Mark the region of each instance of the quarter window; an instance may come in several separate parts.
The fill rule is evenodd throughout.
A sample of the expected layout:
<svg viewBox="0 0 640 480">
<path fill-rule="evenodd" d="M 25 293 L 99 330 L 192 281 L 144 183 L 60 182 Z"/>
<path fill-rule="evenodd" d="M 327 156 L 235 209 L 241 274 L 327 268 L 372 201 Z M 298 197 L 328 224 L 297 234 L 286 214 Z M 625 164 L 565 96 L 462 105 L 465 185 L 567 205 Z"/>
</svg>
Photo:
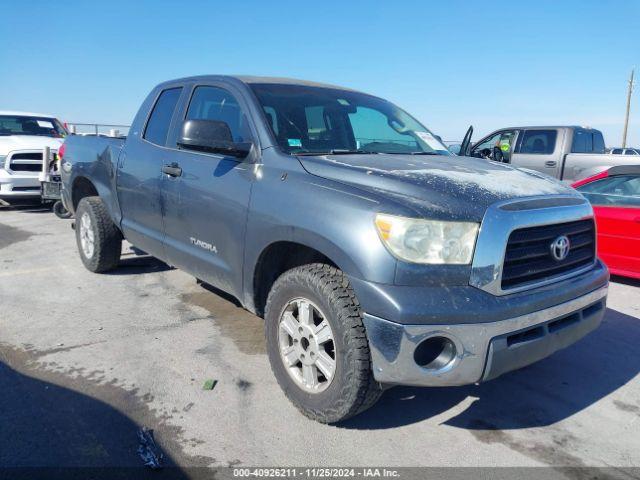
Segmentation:
<svg viewBox="0 0 640 480">
<path fill-rule="evenodd" d="M 143 137 L 150 142 L 159 145 L 164 146 L 166 142 L 169 129 L 174 111 L 181 93 L 182 87 L 167 89 L 162 92 L 157 100 L 147 124 Z"/>
<path fill-rule="evenodd" d="M 527 130 L 524 134 L 519 153 L 526 154 L 551 154 L 554 152 L 557 136 L 557 130 Z"/>
<path fill-rule="evenodd" d="M 247 127 L 247 121 L 241 110 L 238 102 L 232 94 L 221 88 L 210 86 L 200 86 L 195 88 L 187 113 L 186 119 L 191 120 L 213 120 L 225 122 L 229 126 L 234 142 L 243 142 L 248 141 L 250 137 Z"/>
</svg>

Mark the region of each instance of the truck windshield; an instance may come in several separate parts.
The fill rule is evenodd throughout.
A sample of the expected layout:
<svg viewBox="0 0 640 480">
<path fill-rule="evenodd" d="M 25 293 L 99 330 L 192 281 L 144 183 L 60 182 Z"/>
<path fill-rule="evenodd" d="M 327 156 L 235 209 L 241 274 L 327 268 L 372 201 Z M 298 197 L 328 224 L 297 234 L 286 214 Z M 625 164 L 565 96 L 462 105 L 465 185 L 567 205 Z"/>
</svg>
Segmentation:
<svg viewBox="0 0 640 480">
<path fill-rule="evenodd" d="M 19 115 L 0 115 L 0 136 L 22 135 L 37 136 L 44 136 L 60 138 L 64 136 L 67 132 L 57 119 L 49 117 L 23 116 Z"/>
<path fill-rule="evenodd" d="M 376 97 L 352 91 L 321 87 L 281 84 L 257 84 L 250 84 L 263 109 L 268 123 L 280 147 L 286 152 L 293 155 L 369 153 L 410 154 L 428 154 L 451 155 L 440 140 L 410 115 L 391 103 Z"/>
</svg>

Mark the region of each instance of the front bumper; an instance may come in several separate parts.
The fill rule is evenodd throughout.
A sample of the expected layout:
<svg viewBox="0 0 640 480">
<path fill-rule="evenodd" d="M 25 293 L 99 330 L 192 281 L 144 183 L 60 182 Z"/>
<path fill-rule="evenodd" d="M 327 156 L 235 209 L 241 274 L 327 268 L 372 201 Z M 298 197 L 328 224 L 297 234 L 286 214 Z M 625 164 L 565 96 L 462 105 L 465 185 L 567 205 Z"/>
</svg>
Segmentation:
<svg viewBox="0 0 640 480">
<path fill-rule="evenodd" d="M 424 386 L 445 386 L 464 385 L 492 379 L 506 372 L 520 368 L 540 360 L 573 343 L 599 326 L 604 314 L 606 305 L 607 285 L 560 304 L 530 313 L 498 321 L 485 323 L 427 324 L 404 325 L 366 314 L 364 320 L 371 351 L 374 376 L 379 383 Z M 445 361 L 434 362 L 434 367 L 422 368 L 415 360 L 416 350 L 424 341 L 436 337 L 443 337 L 456 348 L 448 349 L 451 354 Z"/>
<path fill-rule="evenodd" d="M 0 198 L 15 198 L 36 197 L 40 197 L 40 184 L 37 173 L 19 174 L 14 173 L 10 174 L 6 170 L 0 169 Z"/>
</svg>

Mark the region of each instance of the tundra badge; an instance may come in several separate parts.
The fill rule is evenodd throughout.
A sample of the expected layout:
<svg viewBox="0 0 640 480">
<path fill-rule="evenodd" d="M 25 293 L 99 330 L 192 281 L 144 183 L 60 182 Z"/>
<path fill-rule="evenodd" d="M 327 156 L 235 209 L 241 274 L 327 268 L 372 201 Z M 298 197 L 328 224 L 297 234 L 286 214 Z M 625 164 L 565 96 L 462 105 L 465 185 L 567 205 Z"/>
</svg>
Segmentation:
<svg viewBox="0 0 640 480">
<path fill-rule="evenodd" d="M 209 251 L 216 254 L 218 253 L 217 247 L 216 246 L 193 237 L 190 237 L 190 242 L 194 245 Z"/>
</svg>

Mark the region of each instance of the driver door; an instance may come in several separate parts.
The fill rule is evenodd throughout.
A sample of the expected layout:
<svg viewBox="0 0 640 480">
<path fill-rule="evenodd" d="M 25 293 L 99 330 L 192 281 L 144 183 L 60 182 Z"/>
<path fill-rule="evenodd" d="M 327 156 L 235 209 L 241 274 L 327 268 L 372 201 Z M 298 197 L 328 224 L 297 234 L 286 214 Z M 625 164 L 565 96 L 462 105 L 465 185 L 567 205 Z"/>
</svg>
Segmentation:
<svg viewBox="0 0 640 480">
<path fill-rule="evenodd" d="M 165 242 L 169 262 L 217 288 L 236 296 L 240 296 L 244 239 L 251 188 L 255 177 L 253 163 L 225 154 L 183 149 L 178 147 L 177 141 L 182 121 L 195 119 L 223 121 L 228 125 L 235 142 L 252 141 L 245 107 L 239 96 L 233 93 L 224 85 L 213 83 L 195 85 L 190 93 L 190 100 L 185 103 L 185 111 L 181 112 L 181 121 L 176 122 L 176 128 L 168 143 L 171 153 L 171 161 L 180 170 L 176 176 L 163 175 L 162 184 L 164 210 Z"/>
</svg>

